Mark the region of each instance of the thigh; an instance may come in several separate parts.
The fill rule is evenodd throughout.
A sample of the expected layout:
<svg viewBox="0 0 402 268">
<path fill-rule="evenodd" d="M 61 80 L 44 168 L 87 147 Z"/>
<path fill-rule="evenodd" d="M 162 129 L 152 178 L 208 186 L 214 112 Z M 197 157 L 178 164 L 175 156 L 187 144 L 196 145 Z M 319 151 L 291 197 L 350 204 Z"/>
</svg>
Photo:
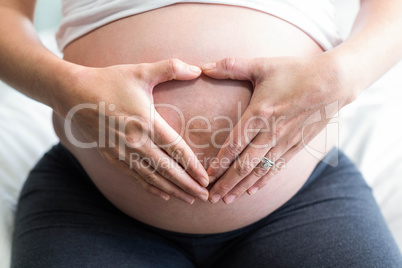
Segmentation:
<svg viewBox="0 0 402 268">
<path fill-rule="evenodd" d="M 178 245 L 154 233 L 138 222 L 119 211 L 105 199 L 92 183 L 80 166 L 64 147 L 59 145 L 55 147 L 43 157 L 30 174 L 20 196 L 15 225 L 12 256 L 12 267 L 195 267 Z"/>
<path fill-rule="evenodd" d="M 371 190 L 353 164 L 340 152 L 338 167 L 326 166 L 316 179 L 303 189 L 285 205 L 269 216 L 266 224 L 250 233 L 232 248 L 227 255 L 220 259 L 216 267 L 244 267 L 248 265 L 254 267 L 402 267 L 402 261 L 401 254 L 390 232 L 374 199 Z M 321 163 L 320 168 L 325 164 Z"/>
</svg>

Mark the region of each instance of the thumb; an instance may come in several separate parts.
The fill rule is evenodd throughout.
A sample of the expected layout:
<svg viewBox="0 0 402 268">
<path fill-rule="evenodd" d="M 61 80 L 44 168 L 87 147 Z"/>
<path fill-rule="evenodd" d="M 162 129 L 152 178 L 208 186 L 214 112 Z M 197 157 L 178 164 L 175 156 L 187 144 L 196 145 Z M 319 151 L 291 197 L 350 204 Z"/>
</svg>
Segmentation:
<svg viewBox="0 0 402 268">
<path fill-rule="evenodd" d="M 213 78 L 218 79 L 226 79 L 243 80 L 247 80 L 252 81 L 254 77 L 256 68 L 256 60 L 249 58 L 237 58 L 229 57 L 224 59 L 217 62 L 205 64 L 201 68 L 204 74 Z"/>
<path fill-rule="evenodd" d="M 168 59 L 170 60 L 165 60 L 153 63 L 148 64 L 144 64 L 144 68 L 145 78 L 149 84 L 155 85 L 164 82 L 171 80 L 191 80 L 196 78 L 200 76 L 202 72 L 200 68 L 196 66 L 187 64 L 177 59 Z"/>
</svg>

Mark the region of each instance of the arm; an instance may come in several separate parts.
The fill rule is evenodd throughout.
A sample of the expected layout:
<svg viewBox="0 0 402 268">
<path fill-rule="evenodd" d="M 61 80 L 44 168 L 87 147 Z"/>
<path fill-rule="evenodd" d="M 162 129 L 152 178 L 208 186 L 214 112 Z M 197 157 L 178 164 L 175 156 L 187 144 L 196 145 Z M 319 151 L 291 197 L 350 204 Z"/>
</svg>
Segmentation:
<svg viewBox="0 0 402 268">
<path fill-rule="evenodd" d="M 87 103 L 96 104 L 103 102 L 116 106 L 114 112 L 107 110 L 105 115 L 98 111 L 81 109 L 72 119 L 86 138 L 90 141 L 98 140 L 100 127 L 97 122 L 100 116 L 107 118 L 114 117 L 123 118 L 123 123 L 130 122 L 130 129 L 113 128 L 108 124 L 105 133 L 114 133 L 113 139 L 117 136 L 124 150 L 114 144 L 97 148 L 102 156 L 151 193 L 159 196 L 166 200 L 172 195 L 189 203 L 194 202 L 194 196 L 206 201 L 209 192 L 203 187 L 208 184 L 206 172 L 188 145 L 182 140 L 177 139 L 178 134 L 167 124 L 153 108 L 152 90 L 155 85 L 172 79 L 187 80 L 196 78 L 202 73 L 198 67 L 188 65 L 178 60 L 168 60 L 150 64 L 120 65 L 103 68 L 92 68 L 76 65 L 63 60 L 54 55 L 41 44 L 32 24 L 35 1 L 25 0 L 0 0 L 0 79 L 26 95 L 53 108 L 56 113 L 65 118 L 75 105 Z M 145 158 L 150 161 L 150 166 L 139 165 L 130 161 L 131 153 L 141 156 L 138 161 Z M 148 141 L 140 147 L 132 146 L 136 141 L 145 137 Z M 159 164 L 162 158 L 170 167 L 165 169 Z M 172 158 L 176 159 L 183 167 L 187 167 L 186 173 Z M 133 117 L 143 119 L 135 121 Z"/>
<path fill-rule="evenodd" d="M 327 124 L 327 119 L 305 127 L 310 117 L 317 111 L 326 111 L 330 104 L 336 102 L 340 108 L 355 100 L 360 93 L 378 79 L 402 58 L 402 1 L 396 0 L 383 1 L 379 0 L 361 0 L 361 7 L 350 36 L 343 44 L 329 51 L 308 59 L 292 58 L 225 59 L 216 63 L 206 65 L 202 68 L 206 75 L 219 79 L 229 79 L 250 80 L 254 86 L 253 98 L 241 119 L 226 141 L 226 146 L 221 149 L 216 159 L 207 170 L 210 177 L 210 182 L 217 181 L 210 191 L 211 202 L 217 202 L 221 196 L 226 203 L 230 203 L 246 191 L 251 194 L 265 186 L 278 171 L 275 166 L 268 171 L 260 167 L 259 161 L 265 156 L 272 160 L 283 159 L 287 162 L 317 135 Z M 262 123 L 250 121 L 253 117 L 265 118 L 269 122 L 281 116 L 286 119 L 267 134 Z M 218 164 L 223 157 L 232 162 L 237 159 L 228 170 Z M 329 113 L 333 115 L 338 111 L 333 110 Z M 262 148 L 254 145 L 267 145 Z M 250 162 L 246 159 L 259 160 Z"/>
<path fill-rule="evenodd" d="M 338 71 L 341 75 L 340 80 L 351 89 L 351 101 L 369 86 L 377 80 L 402 58 L 402 19 L 402 1 L 396 0 L 381 1 L 379 0 L 361 0 L 361 7 L 349 37 L 345 42 L 327 53 L 336 63 Z"/>
<path fill-rule="evenodd" d="M 64 84 L 68 83 L 68 76 L 76 66 L 60 59 L 45 48 L 40 41 L 35 31 L 32 23 L 35 4 L 36 1 L 22 1 L 2 0 L 0 3 L 0 37 L 0 79 L 12 86 L 29 97 L 45 104 L 53 108 L 58 114 L 66 114 L 58 105 L 57 99 L 64 95 L 63 89 L 67 88 Z"/>
</svg>

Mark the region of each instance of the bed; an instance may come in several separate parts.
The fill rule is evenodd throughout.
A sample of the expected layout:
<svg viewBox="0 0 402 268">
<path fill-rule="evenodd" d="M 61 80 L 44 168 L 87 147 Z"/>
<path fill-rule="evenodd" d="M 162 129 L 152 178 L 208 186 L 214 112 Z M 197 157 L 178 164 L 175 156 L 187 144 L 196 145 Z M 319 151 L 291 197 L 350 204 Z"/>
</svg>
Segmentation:
<svg viewBox="0 0 402 268">
<path fill-rule="evenodd" d="M 402 128 L 397 123 L 402 112 L 402 63 L 400 63 L 376 83 L 363 93 L 357 101 L 346 107 L 339 114 L 339 140 L 338 145 L 356 164 L 360 169 L 373 190 L 384 216 L 402 250 L 402 209 L 398 206 L 402 206 Z M 13 227 L 13 221 L 18 195 L 22 185 L 29 171 L 42 154 L 54 144 L 58 142 L 51 124 L 51 112 L 50 108 L 29 99 L 7 86 L 0 81 L 0 267 L 9 267 L 10 257 L 10 244 Z M 339 0 L 337 4 L 337 18 L 341 35 L 346 36 L 349 31 L 358 6 L 358 1 Z M 38 26 L 41 39 L 48 48 L 58 54 L 54 38 L 55 26 L 59 17 L 53 15 L 50 25 L 42 22 L 46 1 L 39 1 L 39 21 L 43 24 Z M 52 5 L 45 7 L 50 8 L 57 8 L 56 1 L 52 1 Z"/>
</svg>

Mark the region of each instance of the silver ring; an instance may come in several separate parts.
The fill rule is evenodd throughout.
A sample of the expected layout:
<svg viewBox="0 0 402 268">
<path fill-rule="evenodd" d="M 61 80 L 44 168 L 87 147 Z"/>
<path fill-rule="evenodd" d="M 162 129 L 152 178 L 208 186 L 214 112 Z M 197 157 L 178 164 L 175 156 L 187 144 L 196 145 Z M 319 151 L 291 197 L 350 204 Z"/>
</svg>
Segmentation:
<svg viewBox="0 0 402 268">
<path fill-rule="evenodd" d="M 263 157 L 262 160 L 262 164 L 265 169 L 268 169 L 272 167 L 275 163 L 266 157 Z"/>
</svg>

